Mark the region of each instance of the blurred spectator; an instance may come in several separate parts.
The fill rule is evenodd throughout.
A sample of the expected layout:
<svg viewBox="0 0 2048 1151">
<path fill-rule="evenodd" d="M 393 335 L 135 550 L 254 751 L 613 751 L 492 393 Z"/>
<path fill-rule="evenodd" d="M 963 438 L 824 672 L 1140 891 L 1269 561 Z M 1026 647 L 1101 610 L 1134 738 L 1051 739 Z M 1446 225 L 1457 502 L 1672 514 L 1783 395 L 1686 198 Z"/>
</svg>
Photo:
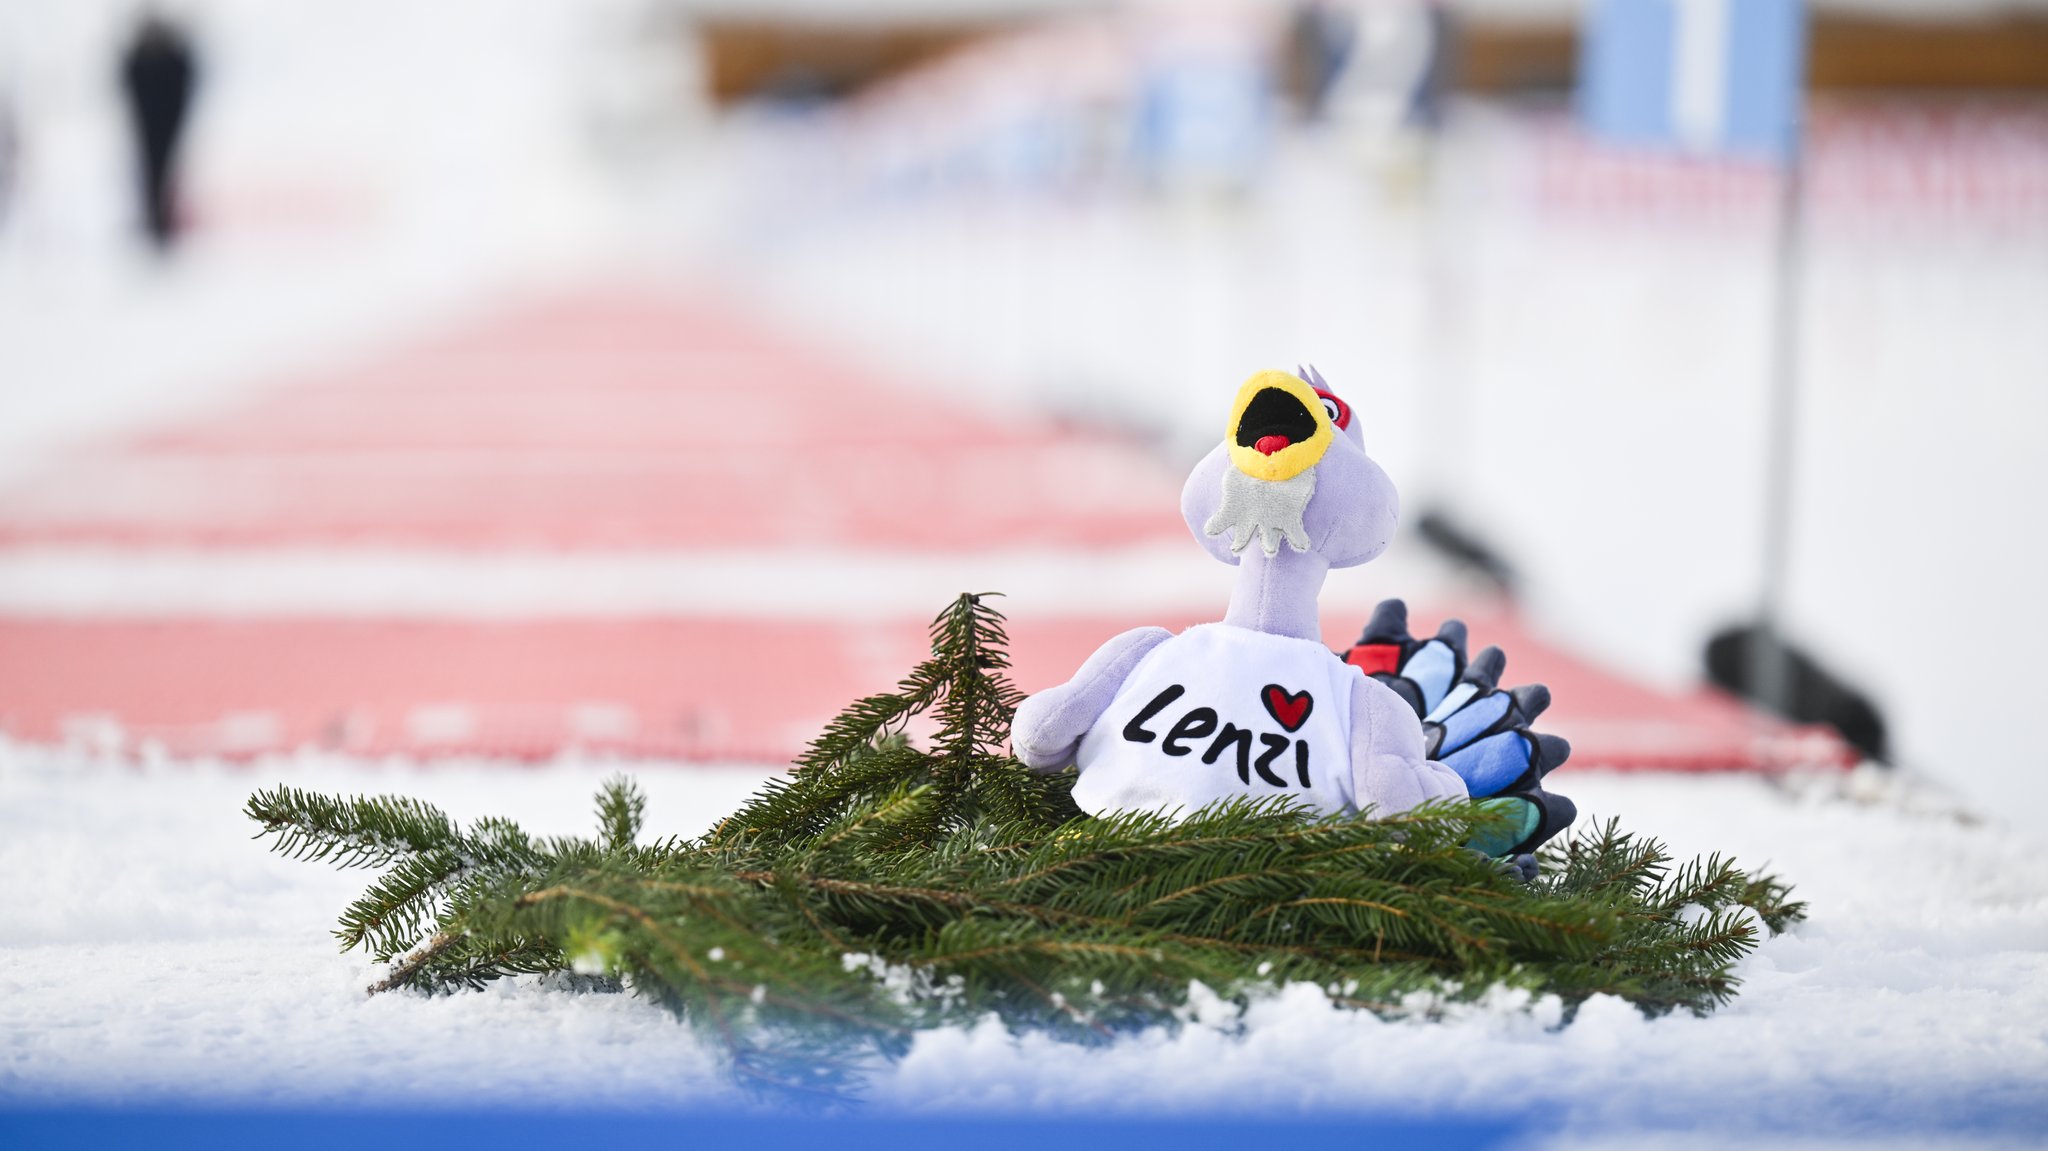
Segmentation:
<svg viewBox="0 0 2048 1151">
<path fill-rule="evenodd" d="M 197 68 L 188 36 L 162 13 L 146 12 L 122 57 L 121 82 L 135 133 L 144 222 L 150 239 L 159 250 L 167 250 L 175 240 L 177 229 L 176 176 L 178 151 L 197 80 Z"/>
<path fill-rule="evenodd" d="M 1290 18 L 1283 73 L 1288 93 L 1307 121 L 1319 122 L 1326 114 L 1330 93 L 1350 56 L 1356 36 L 1355 13 L 1333 7 L 1324 0 L 1310 0 L 1295 7 Z"/>
<path fill-rule="evenodd" d="M 1456 28 L 1452 14 L 1443 0 L 1429 0 L 1422 11 L 1425 40 L 1422 66 L 1415 78 L 1407 110 L 1407 122 L 1417 130 L 1434 135 L 1441 127 L 1445 97 L 1453 75 Z"/>
</svg>

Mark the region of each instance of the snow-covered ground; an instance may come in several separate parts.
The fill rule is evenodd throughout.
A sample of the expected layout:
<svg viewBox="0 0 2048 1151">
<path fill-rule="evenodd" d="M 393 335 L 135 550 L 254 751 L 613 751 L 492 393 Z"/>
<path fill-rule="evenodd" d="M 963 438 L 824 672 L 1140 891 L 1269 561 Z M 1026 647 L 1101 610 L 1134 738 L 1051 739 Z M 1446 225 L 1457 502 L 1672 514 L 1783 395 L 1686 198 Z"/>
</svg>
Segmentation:
<svg viewBox="0 0 2048 1151">
<path fill-rule="evenodd" d="M 1966 815 L 1934 793 L 1878 776 L 1802 780 L 1564 774 L 1583 808 L 1692 852 L 1722 850 L 1793 880 L 1812 917 L 1741 964 L 1742 995 L 1716 1016 L 1645 1019 L 1621 1001 L 1595 1000 L 1561 1028 L 1556 1004 L 1503 997 L 1439 1023 L 1391 1022 L 1331 1007 L 1312 986 L 1287 987 L 1245 1011 L 1205 1001 L 1178 1032 L 1150 1031 L 1090 1050 L 1009 1034 L 993 1023 L 930 1032 L 868 1092 L 882 1110 L 1173 1114 L 1214 1111 L 1500 1113 L 1529 1117 L 1566 1142 L 1652 1132 L 1778 1142 L 1969 1139 L 2023 1143 L 2048 1124 L 2048 882 L 2033 851 L 2009 831 Z M 335 953 L 331 919 L 369 876 L 272 857 L 238 809 L 250 791 L 280 779 L 332 792 L 397 791 L 429 798 L 460 818 L 507 814 L 537 833 L 588 833 L 587 797 L 617 764 L 568 759 L 538 769 L 475 762 L 427 768 L 303 758 L 247 766 L 112 764 L 69 753 L 0 744 L 0 980 L 0 1105 L 92 1101 L 246 1104 L 637 1106 L 741 1103 L 713 1050 L 659 1009 L 629 996 L 571 993 L 524 980 L 442 999 L 362 993 L 379 972 L 362 955 Z M 696 832 L 761 782 L 758 769 L 627 765 L 649 793 L 649 834 Z"/>
</svg>

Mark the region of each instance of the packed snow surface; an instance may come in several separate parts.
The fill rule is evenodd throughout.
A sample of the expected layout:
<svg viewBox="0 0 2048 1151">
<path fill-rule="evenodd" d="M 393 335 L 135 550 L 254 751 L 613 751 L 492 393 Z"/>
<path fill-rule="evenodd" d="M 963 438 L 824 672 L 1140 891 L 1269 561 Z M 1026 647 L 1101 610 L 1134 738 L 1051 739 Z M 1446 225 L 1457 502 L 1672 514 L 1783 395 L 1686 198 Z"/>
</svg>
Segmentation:
<svg viewBox="0 0 2048 1151">
<path fill-rule="evenodd" d="M 1812 917 L 1741 964 L 1742 995 L 1715 1016 L 1645 1019 L 1623 1001 L 1597 997 L 1563 1026 L 1558 1003 L 1500 994 L 1438 1022 L 1392 1021 L 1334 1007 L 1312 986 L 1283 987 L 1245 1009 L 1197 993 L 1187 1023 L 1084 1050 L 984 1023 L 929 1032 L 868 1087 L 875 1106 L 899 1111 L 1510 1113 L 1570 1139 L 1710 1131 L 1769 1142 L 1967 1135 L 1980 1142 L 2024 1141 L 2048 1119 L 2048 879 L 2022 838 L 1917 786 L 1875 774 L 1808 779 L 1572 773 L 1567 787 L 1591 820 L 1613 816 L 1685 854 L 1724 851 L 1793 880 Z M 240 808 L 249 791 L 282 780 L 313 790 L 418 794 L 463 819 L 508 814 L 536 833 L 589 833 L 589 794 L 618 764 L 568 758 L 538 769 L 476 762 L 417 768 L 305 757 L 248 766 L 108 763 L 72 752 L 0 744 L 0 993 L 0 1105 L 75 1101 L 252 1104 L 639 1106 L 745 1105 L 712 1048 L 660 1009 L 629 995 L 582 994 L 528 978 L 453 997 L 363 994 L 380 971 L 362 954 L 337 954 L 328 928 L 369 875 L 277 858 L 255 841 Z M 649 833 L 696 832 L 733 807 L 763 779 L 758 769 L 627 765 L 649 794 Z"/>
</svg>

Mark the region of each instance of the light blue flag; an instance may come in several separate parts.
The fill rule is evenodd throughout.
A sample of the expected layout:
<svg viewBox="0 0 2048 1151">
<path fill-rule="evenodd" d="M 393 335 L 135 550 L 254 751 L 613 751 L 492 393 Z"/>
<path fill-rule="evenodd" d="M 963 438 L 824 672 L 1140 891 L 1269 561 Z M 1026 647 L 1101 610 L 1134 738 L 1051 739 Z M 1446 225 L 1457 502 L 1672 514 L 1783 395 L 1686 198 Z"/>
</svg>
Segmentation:
<svg viewBox="0 0 2048 1151">
<path fill-rule="evenodd" d="M 1703 153 L 1744 153 L 1783 157 L 1797 144 L 1806 51 L 1803 0 L 1594 0 L 1582 36 L 1579 101 L 1582 118 L 1594 135 L 1619 143 L 1677 148 Z"/>
</svg>

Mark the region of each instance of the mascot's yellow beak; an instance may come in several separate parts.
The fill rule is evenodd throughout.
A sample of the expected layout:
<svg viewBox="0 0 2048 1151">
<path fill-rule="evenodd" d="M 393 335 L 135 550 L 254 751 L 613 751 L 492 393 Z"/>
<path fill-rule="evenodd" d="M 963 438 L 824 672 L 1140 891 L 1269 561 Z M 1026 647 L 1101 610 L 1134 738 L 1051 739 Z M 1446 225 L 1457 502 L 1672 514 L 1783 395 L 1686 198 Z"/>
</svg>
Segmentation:
<svg viewBox="0 0 2048 1151">
<path fill-rule="evenodd" d="M 1227 434 L 1232 462 L 1242 473 L 1257 479 L 1277 482 L 1290 479 L 1318 463 L 1334 440 L 1335 428 L 1320 398 L 1305 381 L 1282 371 L 1268 370 L 1256 373 L 1242 385 L 1233 404 Z"/>
</svg>

